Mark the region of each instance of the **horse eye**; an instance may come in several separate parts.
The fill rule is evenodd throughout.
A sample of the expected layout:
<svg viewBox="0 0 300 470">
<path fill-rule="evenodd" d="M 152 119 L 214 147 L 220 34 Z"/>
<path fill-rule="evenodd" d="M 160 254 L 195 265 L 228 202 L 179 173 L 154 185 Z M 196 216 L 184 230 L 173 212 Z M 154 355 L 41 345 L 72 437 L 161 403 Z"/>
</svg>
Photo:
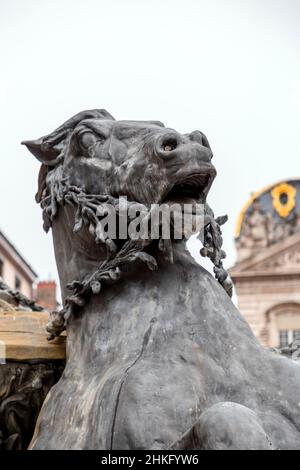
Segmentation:
<svg viewBox="0 0 300 470">
<path fill-rule="evenodd" d="M 95 144 L 97 140 L 95 135 L 91 132 L 84 132 L 80 137 L 80 143 L 81 147 L 85 150 L 89 149 L 91 146 Z"/>
</svg>

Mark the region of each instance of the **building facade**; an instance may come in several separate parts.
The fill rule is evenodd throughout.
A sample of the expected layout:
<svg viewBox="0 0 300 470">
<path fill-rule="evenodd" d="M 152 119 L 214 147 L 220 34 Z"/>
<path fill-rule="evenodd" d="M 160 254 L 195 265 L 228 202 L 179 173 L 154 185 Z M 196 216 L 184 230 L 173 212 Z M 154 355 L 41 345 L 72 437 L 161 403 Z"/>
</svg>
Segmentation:
<svg viewBox="0 0 300 470">
<path fill-rule="evenodd" d="M 284 347 L 300 338 L 300 179 L 293 179 L 272 185 L 254 194 L 244 207 L 238 220 L 236 236 L 237 262 L 231 270 L 231 274 L 235 284 L 239 308 L 261 343 L 270 347 Z"/>
<path fill-rule="evenodd" d="M 37 276 L 35 272 L 19 252 L 3 233 L 0 230 L 0 276 L 4 282 L 12 288 L 17 290 L 29 298 L 33 298 L 33 284 Z"/>
</svg>

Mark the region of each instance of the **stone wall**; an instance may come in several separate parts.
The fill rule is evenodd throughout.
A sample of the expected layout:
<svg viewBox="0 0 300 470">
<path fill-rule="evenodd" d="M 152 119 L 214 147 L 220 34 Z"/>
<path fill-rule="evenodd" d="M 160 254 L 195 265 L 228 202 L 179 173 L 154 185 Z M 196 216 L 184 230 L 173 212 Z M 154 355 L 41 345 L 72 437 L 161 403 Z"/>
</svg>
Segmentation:
<svg viewBox="0 0 300 470">
<path fill-rule="evenodd" d="M 299 304 L 299 314 L 300 312 L 300 276 L 292 276 L 288 278 L 285 276 L 274 277 L 263 278 L 265 277 L 238 279 L 235 283 L 238 300 L 238 306 L 257 337 L 265 346 L 278 347 L 279 343 L 278 331 L 273 324 L 275 320 L 272 315 L 272 310 L 276 309 L 281 305 L 286 307 L 287 315 L 291 306 Z"/>
</svg>

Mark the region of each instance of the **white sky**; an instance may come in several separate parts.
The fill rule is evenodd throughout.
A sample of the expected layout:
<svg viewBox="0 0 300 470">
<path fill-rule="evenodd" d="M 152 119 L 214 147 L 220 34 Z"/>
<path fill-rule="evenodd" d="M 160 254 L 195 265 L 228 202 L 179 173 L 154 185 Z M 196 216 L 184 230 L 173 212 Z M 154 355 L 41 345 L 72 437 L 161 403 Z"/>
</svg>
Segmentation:
<svg viewBox="0 0 300 470">
<path fill-rule="evenodd" d="M 19 142 L 24 139 L 36 138 L 48 133 L 74 114 L 84 109 L 105 108 L 118 119 L 157 119 L 181 132 L 199 129 L 206 133 L 215 154 L 214 161 L 219 173 L 208 199 L 217 216 L 228 212 L 230 220 L 225 229 L 225 246 L 228 253 L 227 266 L 235 261 L 233 240 L 234 228 L 239 211 L 251 192 L 277 180 L 300 175 L 299 163 L 300 151 L 300 0 L 41 0 L 0 0 L 0 66 L 1 76 L 0 99 L 1 162 L 0 199 L 0 226 L 37 271 L 42 278 L 57 277 L 51 238 L 42 232 L 41 211 L 34 201 L 39 165 Z"/>
</svg>

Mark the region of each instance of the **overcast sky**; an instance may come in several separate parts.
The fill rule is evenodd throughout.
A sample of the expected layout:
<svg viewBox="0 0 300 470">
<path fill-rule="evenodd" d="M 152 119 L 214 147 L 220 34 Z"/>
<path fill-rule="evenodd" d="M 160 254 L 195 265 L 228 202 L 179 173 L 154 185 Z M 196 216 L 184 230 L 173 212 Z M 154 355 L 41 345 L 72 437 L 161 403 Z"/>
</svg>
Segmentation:
<svg viewBox="0 0 300 470">
<path fill-rule="evenodd" d="M 1 150 L 0 227 L 20 250 L 42 278 L 57 277 L 51 238 L 42 231 L 41 211 L 34 201 L 39 165 L 19 142 L 24 139 L 36 138 L 48 133 L 75 113 L 89 108 L 105 108 L 118 119 L 157 119 L 181 132 L 200 129 L 207 135 L 214 152 L 214 163 L 219 171 L 208 201 L 218 215 L 228 213 L 230 220 L 225 229 L 225 246 L 228 253 L 227 266 L 236 260 L 233 239 L 235 223 L 239 212 L 251 193 L 265 185 L 289 177 L 300 176 L 300 0 L 20 0 L 0 0 L 0 62 L 1 66 L 0 109 Z"/>
</svg>

